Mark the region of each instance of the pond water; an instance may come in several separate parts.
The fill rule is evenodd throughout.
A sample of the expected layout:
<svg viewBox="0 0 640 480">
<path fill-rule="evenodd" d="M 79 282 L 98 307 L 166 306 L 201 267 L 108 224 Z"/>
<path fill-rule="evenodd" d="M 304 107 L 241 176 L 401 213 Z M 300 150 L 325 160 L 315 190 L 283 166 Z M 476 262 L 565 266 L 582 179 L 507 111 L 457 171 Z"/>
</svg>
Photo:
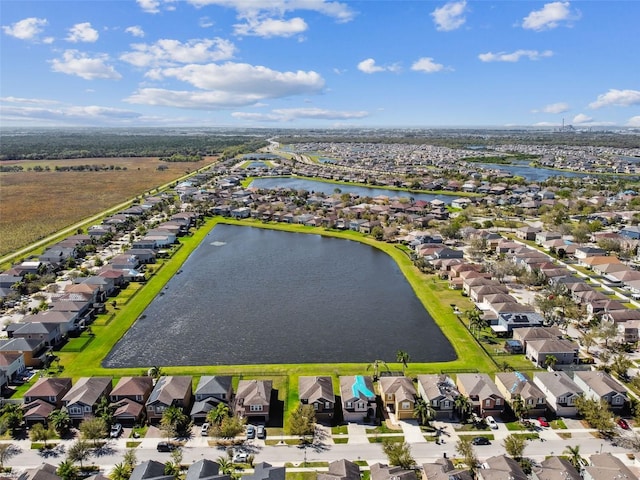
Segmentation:
<svg viewBox="0 0 640 480">
<path fill-rule="evenodd" d="M 520 176 L 531 182 L 541 182 L 555 176 L 566 177 L 577 177 L 581 178 L 589 176 L 588 174 L 580 172 L 570 172 L 531 166 L 529 160 L 515 160 L 510 164 L 475 163 L 484 168 L 489 169 L 500 170 L 511 173 L 514 176 Z"/>
<path fill-rule="evenodd" d="M 437 195 L 393 190 L 352 185 L 347 185 L 329 182 L 324 182 L 293 177 L 271 177 L 267 178 L 255 178 L 248 187 L 267 189 L 276 189 L 280 188 L 298 190 L 304 190 L 310 192 L 321 192 L 327 195 L 332 195 L 337 188 L 342 193 L 356 194 L 362 197 L 367 197 L 386 196 L 391 199 L 396 198 L 412 198 L 415 200 L 431 201 L 437 199 L 449 204 L 457 197 L 453 195 Z"/>
<path fill-rule="evenodd" d="M 147 367 L 153 365 L 280 364 L 350 362 L 369 363 L 376 359 L 394 362 L 398 350 L 408 351 L 412 362 L 450 361 L 456 358 L 454 350 L 416 296 L 395 262 L 386 254 L 370 246 L 347 240 L 245 227 L 218 225 L 211 231 L 183 265 L 181 272 L 173 277 L 102 363 L 107 367 Z"/>
</svg>

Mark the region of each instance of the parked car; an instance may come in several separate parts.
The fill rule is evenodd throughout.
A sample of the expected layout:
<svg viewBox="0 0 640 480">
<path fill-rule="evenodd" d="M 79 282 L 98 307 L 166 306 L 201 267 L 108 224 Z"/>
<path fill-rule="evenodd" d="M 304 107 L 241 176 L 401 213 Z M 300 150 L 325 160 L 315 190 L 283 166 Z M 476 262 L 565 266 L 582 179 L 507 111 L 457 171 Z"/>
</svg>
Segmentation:
<svg viewBox="0 0 640 480">
<path fill-rule="evenodd" d="M 251 439 L 255 438 L 256 434 L 256 430 L 254 426 L 252 425 L 248 425 L 246 429 L 246 437 L 247 439 Z"/>
<path fill-rule="evenodd" d="M 201 428 L 201 435 L 203 436 L 207 436 L 208 434 L 209 429 L 210 425 L 209 423 L 204 423 Z"/>
<path fill-rule="evenodd" d="M 110 433 L 110 437 L 112 438 L 116 438 L 120 436 L 122 432 L 122 426 L 120 423 L 116 423 L 111 426 Z"/>
<path fill-rule="evenodd" d="M 538 417 L 538 421 L 540 426 L 543 427 L 549 427 L 550 425 L 545 417 Z"/>
<path fill-rule="evenodd" d="M 256 435 L 258 439 L 265 439 L 266 437 L 266 430 L 264 426 L 260 425 L 259 425 L 256 430 Z"/>
<path fill-rule="evenodd" d="M 491 443 L 489 439 L 485 437 L 474 437 L 472 440 L 472 444 L 475 445 L 490 445 Z"/>
<path fill-rule="evenodd" d="M 162 441 L 157 444 L 157 451 L 160 452 L 169 452 L 173 451 L 177 449 L 177 445 L 176 444 L 164 441 Z"/>
<path fill-rule="evenodd" d="M 492 416 L 487 416 L 485 419 L 485 420 L 491 429 L 498 429 L 498 426 L 495 420 Z"/>
<path fill-rule="evenodd" d="M 629 430 L 630 428 L 628 422 L 621 418 L 617 420 L 618 427 L 619 426 L 625 430 Z"/>
<path fill-rule="evenodd" d="M 247 463 L 248 459 L 248 454 L 245 452 L 239 452 L 234 455 L 233 459 L 233 463 Z"/>
</svg>

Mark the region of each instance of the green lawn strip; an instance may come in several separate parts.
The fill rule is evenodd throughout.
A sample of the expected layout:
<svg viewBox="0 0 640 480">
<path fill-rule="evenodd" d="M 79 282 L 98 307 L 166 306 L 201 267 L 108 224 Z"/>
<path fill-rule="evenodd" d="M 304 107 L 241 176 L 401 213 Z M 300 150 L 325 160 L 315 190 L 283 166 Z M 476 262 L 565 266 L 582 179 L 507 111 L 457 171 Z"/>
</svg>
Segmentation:
<svg viewBox="0 0 640 480">
<path fill-rule="evenodd" d="M 315 480 L 317 477 L 317 471 L 300 471 L 298 472 L 286 471 L 285 476 L 285 480 Z"/>
<path fill-rule="evenodd" d="M 323 462 L 320 461 L 316 462 L 300 462 L 299 464 L 295 464 L 291 462 L 286 462 L 284 466 L 288 468 L 327 468 L 329 464 L 328 462 Z"/>
<path fill-rule="evenodd" d="M 90 343 L 94 337 L 84 332 L 81 336 L 69 339 L 66 344 L 62 347 L 61 351 L 66 352 L 79 352 L 83 350 Z"/>
<path fill-rule="evenodd" d="M 567 427 L 565 423 L 562 419 L 557 419 L 549 422 L 552 429 L 567 429 Z"/>
<path fill-rule="evenodd" d="M 405 438 L 404 435 L 391 435 L 379 436 L 369 436 L 368 439 L 369 443 L 380 443 L 384 442 L 399 443 L 403 443 Z"/>
<path fill-rule="evenodd" d="M 347 444 L 348 442 L 348 438 L 338 438 L 334 437 L 333 439 L 333 443 L 336 444 Z"/>
<path fill-rule="evenodd" d="M 335 426 L 331 428 L 331 431 L 333 435 L 346 434 L 348 433 L 348 426 L 346 425 L 338 425 L 340 426 Z"/>
<path fill-rule="evenodd" d="M 401 432 L 403 430 L 400 428 L 396 429 L 392 429 L 386 426 L 386 424 L 382 424 L 382 425 L 372 428 L 366 428 L 366 433 L 369 434 L 393 434 Z"/>
<path fill-rule="evenodd" d="M 298 439 L 293 439 L 289 438 L 287 439 L 279 440 L 273 439 L 269 439 L 265 440 L 265 445 L 274 446 L 282 443 L 283 442 L 287 445 L 300 445 L 300 440 Z"/>
</svg>

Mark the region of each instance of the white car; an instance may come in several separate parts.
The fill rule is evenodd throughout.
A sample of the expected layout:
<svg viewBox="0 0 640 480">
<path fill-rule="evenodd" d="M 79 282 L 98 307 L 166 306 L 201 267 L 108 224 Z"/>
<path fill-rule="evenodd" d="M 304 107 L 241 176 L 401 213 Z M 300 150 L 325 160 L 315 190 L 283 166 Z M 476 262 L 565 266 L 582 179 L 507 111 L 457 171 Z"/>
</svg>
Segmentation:
<svg viewBox="0 0 640 480">
<path fill-rule="evenodd" d="M 204 423 L 201 428 L 201 435 L 204 436 L 208 436 L 208 432 L 210 427 L 210 424 L 208 423 Z"/>
<path fill-rule="evenodd" d="M 244 452 L 239 452 L 234 455 L 233 459 L 233 463 L 247 463 L 248 458 L 248 454 Z"/>
<path fill-rule="evenodd" d="M 487 416 L 485 419 L 485 420 L 491 429 L 498 429 L 498 425 L 495 420 L 492 416 Z"/>
</svg>

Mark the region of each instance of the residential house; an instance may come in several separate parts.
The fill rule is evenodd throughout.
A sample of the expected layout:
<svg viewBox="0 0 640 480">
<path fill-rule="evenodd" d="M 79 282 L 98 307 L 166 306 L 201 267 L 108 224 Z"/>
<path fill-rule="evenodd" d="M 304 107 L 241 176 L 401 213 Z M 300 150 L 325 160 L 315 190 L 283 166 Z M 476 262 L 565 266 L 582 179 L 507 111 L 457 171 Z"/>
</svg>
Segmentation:
<svg viewBox="0 0 640 480">
<path fill-rule="evenodd" d="M 460 394 L 456 387 L 455 383 L 448 375 L 429 374 L 431 375 L 417 375 L 418 392 L 419 396 L 432 407 L 435 412 L 436 419 L 449 419 L 453 418 L 455 400 Z"/>
<path fill-rule="evenodd" d="M 536 227 L 524 226 L 526 227 L 521 227 L 516 230 L 516 236 L 521 239 L 533 241 L 536 240 L 536 235 L 541 232 L 540 228 Z"/>
<path fill-rule="evenodd" d="M 376 414 L 376 396 L 374 392 L 373 382 L 370 376 L 355 375 L 357 376 L 340 376 L 340 387 L 343 416 L 345 422 L 356 422 L 361 421 L 366 418 L 375 418 Z"/>
<path fill-rule="evenodd" d="M 590 455 L 590 465 L 584 467 L 582 474 L 583 480 L 618 480 L 637 479 L 638 477 L 634 472 L 617 457 L 613 456 L 610 452 L 602 453 Z"/>
<path fill-rule="evenodd" d="M 472 480 L 474 478 L 469 470 L 456 469 L 452 461 L 446 458 L 440 458 L 431 463 L 426 463 L 422 464 L 423 476 L 422 475 L 423 480 Z"/>
<path fill-rule="evenodd" d="M 81 377 L 71 388 L 62 399 L 63 406 L 67 409 L 70 419 L 77 424 L 84 420 L 91 418 L 94 414 L 96 406 L 102 397 L 108 400 L 108 396 L 112 389 L 112 377 Z"/>
<path fill-rule="evenodd" d="M 299 399 L 302 404 L 306 404 L 313 405 L 317 421 L 329 421 L 334 418 L 335 400 L 332 377 L 328 376 L 300 376 L 298 384 Z"/>
<path fill-rule="evenodd" d="M 174 475 L 165 475 L 165 464 L 162 463 L 155 460 L 146 460 L 135 466 L 135 467 L 131 473 L 129 480 L 174 480 Z"/>
<path fill-rule="evenodd" d="M 562 338 L 563 334 L 559 328 L 554 326 L 550 327 L 527 327 L 515 329 L 513 332 L 513 339 L 521 342 L 521 343 L 525 349 L 528 341 L 546 339 L 557 339 Z"/>
<path fill-rule="evenodd" d="M 158 380 L 151 393 L 146 403 L 146 410 L 147 418 L 150 423 L 155 423 L 159 422 L 165 409 L 171 406 L 175 406 L 184 410 L 190 407 L 192 396 L 192 376 L 163 376 Z"/>
<path fill-rule="evenodd" d="M 378 383 L 380 390 L 380 395 L 384 406 L 395 415 L 398 420 L 412 418 L 415 404 L 416 395 L 416 390 L 410 378 L 402 376 L 384 376 L 379 379 Z"/>
<path fill-rule="evenodd" d="M 53 411 L 62 407 L 62 399 L 71 388 L 72 384 L 71 378 L 53 377 L 44 377 L 37 380 L 35 384 L 25 392 L 23 399 L 23 409 L 25 422 L 28 426 L 37 423 L 46 423 L 49 414 Z"/>
<path fill-rule="evenodd" d="M 63 480 L 57 473 L 57 467 L 48 463 L 43 463 L 38 466 L 33 468 L 27 469 L 18 476 L 18 480 Z"/>
<path fill-rule="evenodd" d="M 233 410 L 235 414 L 252 420 L 258 422 L 262 421 L 267 423 L 269 420 L 272 390 L 272 380 L 241 380 L 238 384 Z"/>
<path fill-rule="evenodd" d="M 619 412 L 629 400 L 627 390 L 615 380 L 606 372 L 595 370 L 573 372 L 573 380 L 584 392 L 586 397 L 598 401 L 602 399 L 606 401 L 612 411 Z"/>
<path fill-rule="evenodd" d="M 417 480 L 417 475 L 415 470 L 411 469 L 405 469 L 399 466 L 388 466 L 380 463 L 376 463 L 370 466 L 370 476 L 371 480 Z"/>
<path fill-rule="evenodd" d="M 275 467 L 268 463 L 264 462 L 260 462 L 254 466 L 254 470 L 253 474 L 244 475 L 242 476 L 243 480 L 285 480 L 286 476 L 286 469 L 284 466 L 280 467 Z"/>
<path fill-rule="evenodd" d="M 579 472 L 567 459 L 556 456 L 550 456 L 540 463 L 540 465 L 533 468 L 531 475 L 532 480 L 583 480 Z"/>
<path fill-rule="evenodd" d="M 190 465 L 185 476 L 185 480 L 232 480 L 230 475 L 220 473 L 220 467 L 218 463 L 207 459 L 201 459 Z"/>
<path fill-rule="evenodd" d="M 11 382 L 21 374 L 25 370 L 24 355 L 19 353 L 14 353 L 0 352 L 0 370 L 7 382 Z"/>
<path fill-rule="evenodd" d="M 572 417 L 577 414 L 577 410 L 575 406 L 575 401 L 583 392 L 581 388 L 570 378 L 568 374 L 562 371 L 555 371 L 553 372 L 538 372 L 534 373 L 533 381 L 545 395 L 546 401 L 549 408 L 555 415 L 560 416 Z"/>
<path fill-rule="evenodd" d="M 328 470 L 327 472 L 317 472 L 317 480 L 361 480 L 361 474 L 359 465 L 345 459 L 341 459 L 329 463 Z"/>
<path fill-rule="evenodd" d="M 564 339 L 544 339 L 540 340 L 532 340 L 528 341 L 525 350 L 525 356 L 534 363 L 537 367 L 547 367 L 547 359 L 555 365 L 570 365 L 578 362 L 579 354 L 579 346 L 577 342 Z"/>
<path fill-rule="evenodd" d="M 545 394 L 531 381 L 527 375 L 519 372 L 501 372 L 495 374 L 495 383 L 498 389 L 504 396 L 507 402 L 512 403 L 516 397 L 521 398 L 526 410 L 526 416 L 533 417 L 544 416 L 547 409 Z"/>
<path fill-rule="evenodd" d="M 46 364 L 46 354 L 47 348 L 44 342 L 36 339 L 12 338 L 7 340 L 0 340 L 0 353 L 15 354 L 19 354 L 23 355 L 25 366 L 38 368 Z"/>
<path fill-rule="evenodd" d="M 477 480 L 528 480 L 528 478 L 517 461 L 505 455 L 499 455 L 488 458 L 482 463 L 482 467 L 476 471 L 476 476 Z"/>
<path fill-rule="evenodd" d="M 29 323 L 34 322 L 55 324 L 59 327 L 60 335 L 64 336 L 69 334 L 69 333 L 77 330 L 79 320 L 77 313 L 73 312 L 53 311 L 44 311 L 31 315 L 27 315 L 22 319 L 22 323 Z"/>
<path fill-rule="evenodd" d="M 457 375 L 456 384 L 461 395 L 468 397 L 472 403 L 475 413 L 484 417 L 489 416 L 498 416 L 503 412 L 505 405 L 505 400 L 495 384 L 487 374 L 481 373 L 463 373 Z"/>
<path fill-rule="evenodd" d="M 13 323 L 8 325 L 6 329 L 8 338 L 22 338 L 30 340 L 36 340 L 43 343 L 46 346 L 55 346 L 61 341 L 62 337 L 60 331 L 59 324 L 53 323 L 30 322 L 26 323 Z"/>
<path fill-rule="evenodd" d="M 198 424 L 206 422 L 206 418 L 209 411 L 213 410 L 221 403 L 231 408 L 232 406 L 233 395 L 232 376 L 210 376 L 206 375 L 201 377 L 194 393 L 194 403 L 190 414 L 193 421 Z"/>
<path fill-rule="evenodd" d="M 141 423 L 145 415 L 145 405 L 153 389 L 153 379 L 148 376 L 141 376 L 139 377 L 122 377 L 110 393 L 109 397 L 111 404 L 115 409 L 113 414 L 114 420 L 124 425 L 131 426 L 137 423 Z"/>
</svg>

